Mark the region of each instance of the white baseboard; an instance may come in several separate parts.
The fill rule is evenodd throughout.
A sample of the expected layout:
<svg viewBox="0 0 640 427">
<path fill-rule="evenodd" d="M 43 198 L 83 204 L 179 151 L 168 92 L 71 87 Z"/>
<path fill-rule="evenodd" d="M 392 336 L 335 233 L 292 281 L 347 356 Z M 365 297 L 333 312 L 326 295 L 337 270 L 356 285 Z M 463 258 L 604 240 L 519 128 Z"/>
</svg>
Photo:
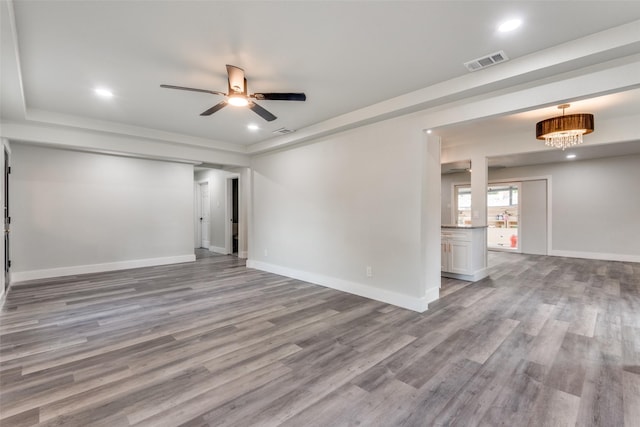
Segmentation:
<svg viewBox="0 0 640 427">
<path fill-rule="evenodd" d="M 438 299 L 439 295 L 439 285 L 429 289 L 424 297 L 418 298 L 354 282 L 332 277 L 289 268 L 254 260 L 247 260 L 247 267 L 256 269 L 304 281 L 375 300 L 398 306 L 407 309 L 419 312 L 423 312 L 427 310 L 429 303 Z"/>
<path fill-rule="evenodd" d="M 628 262 L 635 262 L 640 263 L 640 255 L 630 255 L 620 254 L 602 253 L 573 251 L 555 250 L 551 250 L 548 255 L 555 256 L 574 258 L 593 259 L 600 260 L 613 261 Z"/>
<path fill-rule="evenodd" d="M 238 258 L 243 259 L 249 258 L 248 257 L 248 252 L 246 251 L 239 251 L 238 254 Z"/>
<path fill-rule="evenodd" d="M 16 272 L 11 273 L 12 286 L 20 284 L 16 282 L 65 276 L 91 273 L 95 273 L 144 267 L 190 262 L 195 261 L 195 254 L 188 254 L 188 255 L 123 261 L 108 263 L 63 267 L 57 268 Z"/>
<path fill-rule="evenodd" d="M 483 269 L 475 271 L 472 275 L 462 274 L 447 272 L 441 272 L 441 275 L 445 277 L 462 280 L 474 282 L 482 279 L 488 276 L 488 269 L 484 267 Z"/>
<path fill-rule="evenodd" d="M 221 254 L 228 254 L 227 250 L 223 247 L 209 246 L 209 251 Z"/>
</svg>

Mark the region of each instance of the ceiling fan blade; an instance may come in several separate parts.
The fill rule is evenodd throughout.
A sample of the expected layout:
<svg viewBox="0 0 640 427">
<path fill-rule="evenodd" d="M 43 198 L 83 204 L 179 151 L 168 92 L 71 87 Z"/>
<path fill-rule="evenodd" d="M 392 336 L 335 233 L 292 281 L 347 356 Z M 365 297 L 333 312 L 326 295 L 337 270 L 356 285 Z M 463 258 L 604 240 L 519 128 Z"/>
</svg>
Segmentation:
<svg viewBox="0 0 640 427">
<path fill-rule="evenodd" d="M 243 69 L 232 65 L 226 65 L 228 75 L 229 89 L 230 95 L 232 91 L 238 93 L 246 93 L 246 81 Z"/>
<path fill-rule="evenodd" d="M 223 100 L 217 104 L 200 114 L 202 116 L 209 116 L 223 108 L 228 104 L 226 100 Z"/>
<path fill-rule="evenodd" d="M 255 103 L 251 101 L 250 101 L 248 105 L 248 107 L 254 111 L 257 114 L 267 121 L 272 121 L 276 119 L 277 117 L 262 107 Z"/>
<path fill-rule="evenodd" d="M 250 97 L 260 100 L 272 100 L 293 101 L 305 101 L 307 96 L 303 93 L 254 93 Z"/>
<path fill-rule="evenodd" d="M 208 93 L 216 95 L 219 95 L 226 96 L 226 94 L 218 91 L 213 91 L 209 90 L 201 89 L 186 87 L 170 85 L 163 84 L 159 87 L 165 88 L 183 90 L 198 92 Z"/>
</svg>

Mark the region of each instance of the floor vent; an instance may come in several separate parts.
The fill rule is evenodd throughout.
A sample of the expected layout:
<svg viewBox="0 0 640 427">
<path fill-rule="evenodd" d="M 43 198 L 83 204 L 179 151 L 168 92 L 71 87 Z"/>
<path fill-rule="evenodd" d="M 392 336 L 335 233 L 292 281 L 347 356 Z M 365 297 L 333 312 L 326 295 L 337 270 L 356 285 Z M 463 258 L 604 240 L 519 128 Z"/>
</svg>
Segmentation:
<svg viewBox="0 0 640 427">
<path fill-rule="evenodd" d="M 288 134 L 295 132 L 295 130 L 288 129 L 283 127 L 284 128 L 280 128 L 272 132 L 275 134 L 283 135 Z"/>
<path fill-rule="evenodd" d="M 504 51 L 499 51 L 471 61 L 464 63 L 464 65 L 468 70 L 472 72 L 481 69 L 503 62 L 509 59 Z"/>
</svg>

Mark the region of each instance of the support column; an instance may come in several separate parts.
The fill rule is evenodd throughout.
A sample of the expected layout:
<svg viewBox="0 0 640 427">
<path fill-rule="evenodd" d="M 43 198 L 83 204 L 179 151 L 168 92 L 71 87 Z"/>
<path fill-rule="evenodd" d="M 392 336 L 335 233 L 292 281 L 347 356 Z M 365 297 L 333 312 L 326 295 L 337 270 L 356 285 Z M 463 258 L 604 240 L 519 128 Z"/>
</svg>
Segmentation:
<svg viewBox="0 0 640 427">
<path fill-rule="evenodd" d="M 440 244 L 441 218 L 440 212 L 441 196 L 441 167 L 440 162 L 441 140 L 439 136 L 431 134 L 425 132 L 424 137 L 422 172 L 422 195 L 421 218 L 422 227 L 421 234 L 421 254 L 423 269 L 423 277 L 421 289 L 421 298 L 423 302 L 423 311 L 427 309 L 428 303 L 438 299 L 441 279 L 441 248 Z"/>
<path fill-rule="evenodd" d="M 483 156 L 477 156 L 471 158 L 471 222 L 472 226 L 487 226 L 487 198 L 488 176 L 488 165 L 487 158 Z"/>
<path fill-rule="evenodd" d="M 475 227 L 484 227 L 482 230 L 482 238 L 478 241 L 474 241 L 472 251 L 474 258 L 480 261 L 480 265 L 483 271 L 478 277 L 485 277 L 487 273 L 488 261 L 487 236 L 487 199 L 488 177 L 488 163 L 487 158 L 483 155 L 476 155 L 471 157 L 471 224 Z"/>
</svg>

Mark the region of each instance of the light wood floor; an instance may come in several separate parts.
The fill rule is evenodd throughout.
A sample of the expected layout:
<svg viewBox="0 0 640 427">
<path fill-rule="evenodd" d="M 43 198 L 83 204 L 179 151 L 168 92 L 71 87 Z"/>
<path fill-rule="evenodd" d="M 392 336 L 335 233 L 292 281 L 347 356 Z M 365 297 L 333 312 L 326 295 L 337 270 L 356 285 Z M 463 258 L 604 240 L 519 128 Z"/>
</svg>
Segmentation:
<svg viewBox="0 0 640 427">
<path fill-rule="evenodd" d="M 491 277 L 467 286 L 455 281 L 444 281 L 443 296 L 424 315 L 299 281 L 245 268 L 243 261 L 229 256 L 202 256 L 194 263 L 71 277 L 25 284 L 11 288 L 1 314 L 0 426 L 58 425 L 71 426 L 220 426 L 389 426 L 474 425 L 499 426 L 640 426 L 640 264 L 491 253 Z"/>
</svg>

